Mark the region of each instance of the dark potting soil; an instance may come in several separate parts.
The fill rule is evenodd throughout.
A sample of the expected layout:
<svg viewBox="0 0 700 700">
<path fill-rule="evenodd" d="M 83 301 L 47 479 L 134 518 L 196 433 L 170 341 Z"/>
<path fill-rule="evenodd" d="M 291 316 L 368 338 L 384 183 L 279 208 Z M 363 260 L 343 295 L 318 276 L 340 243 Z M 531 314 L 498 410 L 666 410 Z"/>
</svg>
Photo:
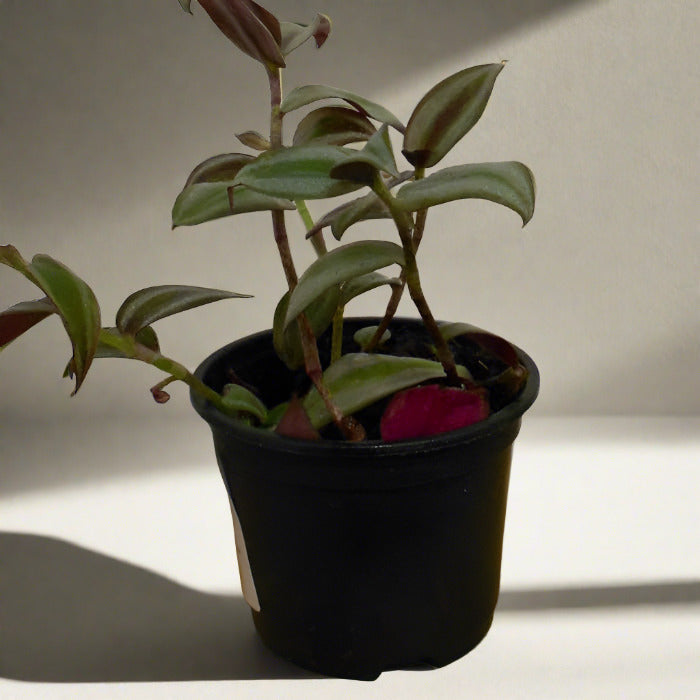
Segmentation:
<svg viewBox="0 0 700 700">
<path fill-rule="evenodd" d="M 457 364 L 465 366 L 472 376 L 474 384 L 485 389 L 491 412 L 496 412 L 512 401 L 518 394 L 523 384 L 524 370 L 510 366 L 499 354 L 467 336 L 459 336 L 448 342 Z M 293 395 L 304 396 L 310 387 L 310 382 L 304 370 L 291 371 L 275 356 L 261 368 L 259 363 L 252 363 L 246 368 L 230 368 L 228 381 L 242 384 L 256 393 L 268 407 L 289 400 Z M 435 360 L 430 337 L 424 328 L 391 327 L 391 337 L 376 350 L 381 354 L 416 357 Z M 392 396 L 376 402 L 353 415 L 364 426 L 368 440 L 380 440 L 380 420 Z M 322 367 L 327 367 L 330 359 L 331 336 L 328 331 L 317 340 Z M 342 347 L 343 354 L 361 351 L 350 332 L 345 332 Z M 332 424 L 320 431 L 324 439 L 343 439 L 337 428 Z M 436 379 L 437 384 L 444 383 Z"/>
</svg>

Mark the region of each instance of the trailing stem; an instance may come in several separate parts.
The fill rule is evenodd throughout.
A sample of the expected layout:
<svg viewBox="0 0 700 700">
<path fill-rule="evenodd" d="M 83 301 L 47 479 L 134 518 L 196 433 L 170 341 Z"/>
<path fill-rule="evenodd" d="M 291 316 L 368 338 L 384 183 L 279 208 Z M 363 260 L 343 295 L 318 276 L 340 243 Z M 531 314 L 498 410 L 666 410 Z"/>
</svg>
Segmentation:
<svg viewBox="0 0 700 700">
<path fill-rule="evenodd" d="M 413 222 L 408 213 L 400 209 L 378 172 L 374 181 L 373 188 L 376 193 L 388 207 L 395 222 L 401 241 L 404 253 L 405 261 L 403 276 L 410 295 L 433 341 L 437 358 L 442 364 L 449 383 L 455 386 L 461 385 L 453 355 L 441 333 L 422 290 L 416 259 L 416 252 L 412 230 Z"/>
<path fill-rule="evenodd" d="M 185 367 L 174 360 L 137 342 L 132 337 L 105 332 L 100 334 L 100 342 L 118 350 L 127 357 L 147 363 L 167 373 L 169 377 L 155 386 L 160 388 L 176 380 L 184 382 L 203 398 L 208 401 L 224 414 L 237 415 L 237 411 L 232 411 L 224 404 L 222 396 L 202 382 Z"/>
</svg>

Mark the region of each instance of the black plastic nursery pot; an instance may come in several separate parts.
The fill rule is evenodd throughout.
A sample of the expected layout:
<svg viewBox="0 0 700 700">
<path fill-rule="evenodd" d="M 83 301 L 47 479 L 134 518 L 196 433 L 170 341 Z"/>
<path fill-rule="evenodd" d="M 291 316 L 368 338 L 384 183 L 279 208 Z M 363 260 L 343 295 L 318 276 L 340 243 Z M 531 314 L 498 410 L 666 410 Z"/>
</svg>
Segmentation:
<svg viewBox="0 0 700 700">
<path fill-rule="evenodd" d="M 260 636 L 271 649 L 292 662 L 325 675 L 370 680 L 389 669 L 421 665 L 441 667 L 465 655 L 483 639 L 491 624 L 499 592 L 502 547 L 512 447 L 520 428 L 521 416 L 534 403 L 540 383 L 536 366 L 525 353 L 516 349 L 530 376 L 517 399 L 479 423 L 436 436 L 391 443 L 294 440 L 245 425 L 218 412 L 214 407 L 193 394 L 193 406 L 212 428 L 217 459 L 231 501 L 243 589 Z M 205 383 L 220 391 L 232 367 L 239 378 L 284 401 L 288 371 L 275 355 L 269 330 L 235 342 L 210 355 L 195 372 Z M 348 332 L 379 321 L 366 318 L 346 320 Z M 420 322 L 400 318 L 394 325 L 419 327 Z"/>
</svg>

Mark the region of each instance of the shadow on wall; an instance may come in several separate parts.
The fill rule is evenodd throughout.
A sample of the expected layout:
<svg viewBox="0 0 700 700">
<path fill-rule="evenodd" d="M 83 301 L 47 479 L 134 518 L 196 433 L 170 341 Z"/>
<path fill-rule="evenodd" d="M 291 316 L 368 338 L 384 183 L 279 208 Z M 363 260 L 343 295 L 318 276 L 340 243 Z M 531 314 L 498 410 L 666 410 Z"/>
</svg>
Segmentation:
<svg viewBox="0 0 700 700">
<path fill-rule="evenodd" d="M 15 533 L 0 533 L 0 560 L 3 574 L 0 578 L 0 677 L 37 682 L 113 682 L 245 679 L 291 679 L 315 676 L 282 660 L 264 647 L 255 633 L 247 605 L 240 596 L 216 595 L 193 590 L 143 568 L 49 537 Z M 700 580 L 682 583 L 501 592 L 499 606 L 500 612 L 533 612 L 556 609 L 679 604 L 700 601 Z"/>
</svg>

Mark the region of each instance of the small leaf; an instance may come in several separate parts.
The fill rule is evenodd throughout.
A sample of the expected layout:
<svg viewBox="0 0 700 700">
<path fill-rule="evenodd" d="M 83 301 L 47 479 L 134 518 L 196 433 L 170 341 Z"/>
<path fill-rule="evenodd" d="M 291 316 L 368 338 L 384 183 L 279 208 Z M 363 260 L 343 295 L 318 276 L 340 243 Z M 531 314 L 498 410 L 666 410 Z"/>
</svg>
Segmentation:
<svg viewBox="0 0 700 700">
<path fill-rule="evenodd" d="M 258 151 L 265 151 L 270 149 L 271 147 L 270 141 L 257 131 L 247 131 L 235 135 L 243 145 Z"/>
<path fill-rule="evenodd" d="M 191 0 L 179 0 L 179 2 L 181 6 L 184 11 L 190 14 L 192 14 L 191 7 Z"/>
<path fill-rule="evenodd" d="M 291 370 L 300 368 L 304 363 L 304 354 L 298 325 L 293 323 L 285 327 L 285 321 L 291 292 L 287 292 L 277 305 L 274 316 L 273 329 L 273 343 L 276 353 Z M 340 296 L 340 289 L 338 285 L 329 289 L 308 306 L 305 311 L 315 337 L 319 337 L 329 326 L 338 307 Z"/>
<path fill-rule="evenodd" d="M 401 286 L 401 280 L 395 277 L 391 278 L 377 272 L 371 272 L 354 278 L 342 285 L 342 291 L 340 299 L 340 305 L 344 306 L 357 296 L 383 285 Z"/>
<path fill-rule="evenodd" d="M 444 376 L 443 369 L 439 362 L 418 358 L 388 356 L 377 354 L 353 353 L 342 356 L 324 372 L 323 380 L 340 410 L 347 416 L 395 392 L 428 380 Z M 319 428 L 329 423 L 331 418 L 318 392 L 313 388 L 302 402 L 315 428 Z"/>
<path fill-rule="evenodd" d="M 388 208 L 373 191 L 364 196 L 343 204 L 324 215 L 307 233 L 308 238 L 330 224 L 332 233 L 336 239 L 340 240 L 345 231 L 354 224 L 365 220 L 387 218 L 391 218 L 391 214 Z M 387 187 L 392 188 L 412 178 L 414 171 L 405 171 L 396 178 L 388 178 Z"/>
<path fill-rule="evenodd" d="M 329 17 L 323 14 L 318 13 L 311 24 L 306 25 L 288 22 L 280 22 L 281 35 L 280 48 L 283 55 L 286 56 L 304 43 L 312 37 L 315 39 L 316 47 L 319 48 L 324 44 L 331 31 L 331 22 Z"/>
<path fill-rule="evenodd" d="M 279 210 L 294 210 L 295 206 L 293 202 L 287 199 L 266 195 L 241 186 L 237 186 L 233 198 L 229 197 L 229 189 L 233 187 L 233 181 L 223 182 L 199 183 L 185 187 L 176 199 L 172 212 L 172 227 L 195 225 L 228 216 L 258 211 Z"/>
<path fill-rule="evenodd" d="M 371 185 L 374 181 L 377 172 L 385 172 L 393 176 L 398 177 L 395 161 L 388 133 L 388 127 L 385 123 L 368 141 L 361 151 L 350 154 L 340 163 L 333 168 L 330 173 L 331 177 Z"/>
<path fill-rule="evenodd" d="M 370 272 L 395 264 L 405 265 L 403 249 L 394 243 L 386 241 L 360 241 L 338 247 L 319 258 L 305 271 L 291 295 L 285 322 L 286 327 L 314 301 L 334 286 Z"/>
<path fill-rule="evenodd" d="M 263 64 L 279 67 L 285 67 L 284 58 L 280 50 L 281 32 L 279 22 L 276 17 L 252 0 L 199 0 L 200 4 L 221 31 L 242 51 Z"/>
<path fill-rule="evenodd" d="M 86 375 L 96 351 L 101 324 L 99 305 L 92 290 L 86 283 L 61 263 L 46 255 L 35 255 L 29 268 L 33 278 L 57 309 L 73 347 L 73 362 L 76 384 L 72 395 L 78 391 Z"/>
<path fill-rule="evenodd" d="M 366 141 L 377 131 L 372 123 L 364 116 L 355 110 L 343 107 L 331 106 L 316 109 L 307 114 L 298 124 L 293 139 L 293 145 L 322 144 L 341 146 L 362 141 Z"/>
<path fill-rule="evenodd" d="M 438 163 L 451 149 L 477 122 L 483 113 L 492 91 L 496 79 L 505 64 L 500 63 L 477 66 L 465 69 L 445 79 L 432 88 L 421 100 L 412 114 L 406 127 L 404 139 L 403 152 L 408 161 L 416 167 L 431 167 Z"/>
<path fill-rule="evenodd" d="M 0 349 L 1 349 L 48 316 L 58 312 L 55 306 L 47 297 L 38 300 L 21 302 L 5 310 L 0 313 Z"/>
<path fill-rule="evenodd" d="M 311 422 L 301 402 L 297 396 L 293 396 L 289 403 L 285 405 L 285 409 L 275 428 L 275 432 L 281 435 L 298 439 L 311 440 L 316 440 L 320 439 L 320 435 Z"/>
<path fill-rule="evenodd" d="M 385 204 L 377 196 L 372 192 L 353 201 L 347 202 L 332 210 L 319 219 L 307 233 L 307 239 L 330 224 L 332 233 L 336 239 L 340 240 L 346 229 L 353 224 L 363 220 L 383 218 L 390 218 L 391 214 Z"/>
<path fill-rule="evenodd" d="M 238 174 L 235 182 L 268 195 L 293 200 L 317 199 L 342 195 L 357 189 L 362 185 L 332 179 L 329 174 L 332 168 L 353 152 L 349 149 L 324 145 L 320 146 L 310 145 L 278 149 L 261 154 L 258 158 L 243 168 Z"/>
<path fill-rule="evenodd" d="M 355 332 L 353 339 L 360 347 L 364 352 L 380 326 L 374 326 L 370 326 L 364 327 Z M 387 329 L 383 334 L 378 344 L 386 343 L 391 337 L 391 332 Z"/>
<path fill-rule="evenodd" d="M 214 289 L 190 286 L 172 285 L 162 285 L 142 289 L 130 295 L 123 303 L 117 312 L 116 323 L 119 330 L 124 334 L 134 335 L 142 329 L 156 321 L 171 315 L 220 300 L 230 298 L 250 298 L 248 295 Z"/>
<path fill-rule="evenodd" d="M 401 207 L 407 211 L 413 211 L 460 199 L 474 198 L 490 200 L 510 208 L 521 216 L 524 225 L 533 217 L 535 201 L 535 186 L 533 174 L 524 164 L 516 162 L 501 162 L 464 165 L 443 169 L 423 179 L 408 183 L 398 191 L 397 198 Z"/>
<path fill-rule="evenodd" d="M 281 106 L 281 112 L 287 113 L 317 101 L 336 98 L 346 101 L 363 114 L 382 123 L 388 124 L 403 133 L 405 128 L 398 118 L 389 111 L 380 105 L 343 89 L 322 85 L 307 85 L 296 88 L 288 93 Z"/>
<path fill-rule="evenodd" d="M 225 182 L 232 182 L 237 174 L 243 166 L 253 161 L 255 157 L 248 154 L 236 153 L 227 153 L 213 156 L 199 163 L 192 171 L 186 180 L 185 187 L 198 183 Z"/>
<path fill-rule="evenodd" d="M 261 421 L 265 421 L 267 416 L 267 410 L 265 406 L 249 389 L 237 384 L 228 384 L 223 387 L 222 396 L 223 404 L 231 411 L 243 412 L 251 414 Z"/>
</svg>

